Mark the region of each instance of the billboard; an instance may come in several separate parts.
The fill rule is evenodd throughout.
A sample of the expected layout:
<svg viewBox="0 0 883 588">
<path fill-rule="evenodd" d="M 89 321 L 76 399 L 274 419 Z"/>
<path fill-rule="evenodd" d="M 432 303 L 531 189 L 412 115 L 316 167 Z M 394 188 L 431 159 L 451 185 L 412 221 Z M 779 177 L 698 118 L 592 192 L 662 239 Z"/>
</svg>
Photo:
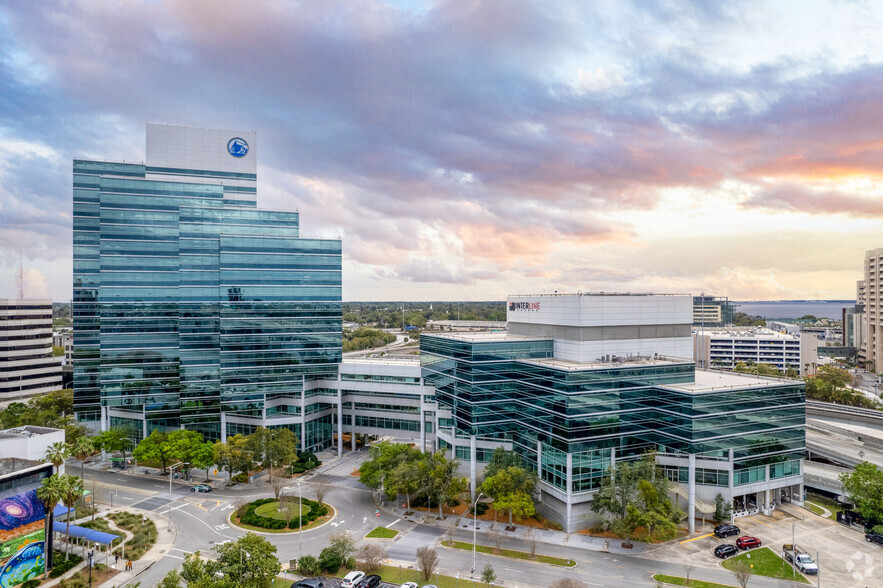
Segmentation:
<svg viewBox="0 0 883 588">
<path fill-rule="evenodd" d="M 45 507 L 37 497 L 36 489 L 0 499 L 0 588 L 12 588 L 30 579 L 40 577 L 44 570 L 45 560 L 44 527 Z"/>
</svg>

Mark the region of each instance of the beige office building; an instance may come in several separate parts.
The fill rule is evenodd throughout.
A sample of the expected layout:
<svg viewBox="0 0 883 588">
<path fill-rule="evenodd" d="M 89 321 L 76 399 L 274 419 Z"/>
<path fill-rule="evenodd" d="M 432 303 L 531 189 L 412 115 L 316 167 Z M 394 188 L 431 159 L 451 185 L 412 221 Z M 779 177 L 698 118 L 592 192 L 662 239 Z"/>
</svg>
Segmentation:
<svg viewBox="0 0 883 588">
<path fill-rule="evenodd" d="M 866 251 L 864 269 L 864 280 L 857 284 L 857 303 L 864 303 L 864 343 L 859 353 L 860 359 L 864 359 L 867 369 L 877 372 L 883 369 L 883 305 L 881 305 L 881 280 L 880 276 L 883 272 L 883 248 Z"/>
<path fill-rule="evenodd" d="M 61 358 L 52 356 L 53 333 L 52 328 L 52 300 L 0 299 L 0 408 L 14 401 L 24 401 L 33 396 L 60 389 L 62 384 L 62 373 Z"/>
</svg>

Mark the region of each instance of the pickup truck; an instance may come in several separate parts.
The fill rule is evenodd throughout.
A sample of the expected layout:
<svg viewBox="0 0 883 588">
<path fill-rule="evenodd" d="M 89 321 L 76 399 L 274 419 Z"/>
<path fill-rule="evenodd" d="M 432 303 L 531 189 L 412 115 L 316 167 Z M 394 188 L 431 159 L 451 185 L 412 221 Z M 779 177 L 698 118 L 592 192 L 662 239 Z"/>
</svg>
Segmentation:
<svg viewBox="0 0 883 588">
<path fill-rule="evenodd" d="M 813 575 L 818 573 L 818 567 L 810 555 L 803 549 L 796 545 L 788 544 L 784 544 L 782 550 L 782 558 L 789 563 L 793 561 L 797 569 L 804 574 Z"/>
</svg>

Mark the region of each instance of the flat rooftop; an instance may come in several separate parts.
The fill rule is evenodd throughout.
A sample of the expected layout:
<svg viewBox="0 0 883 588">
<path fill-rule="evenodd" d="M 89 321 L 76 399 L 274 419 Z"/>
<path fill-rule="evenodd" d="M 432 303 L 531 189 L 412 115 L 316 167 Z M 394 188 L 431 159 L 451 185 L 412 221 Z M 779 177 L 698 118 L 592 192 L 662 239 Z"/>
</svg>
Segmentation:
<svg viewBox="0 0 883 588">
<path fill-rule="evenodd" d="M 345 365 L 395 365 L 399 366 L 420 365 L 420 358 L 418 354 L 413 356 L 400 356 L 377 358 L 364 358 L 360 357 L 344 358 L 341 363 Z"/>
<path fill-rule="evenodd" d="M 492 342 L 523 341 L 552 340 L 552 337 L 531 337 L 519 335 L 513 335 L 506 332 L 481 332 L 470 331 L 466 332 L 425 333 L 422 336 L 445 338 L 467 342 Z"/>
<path fill-rule="evenodd" d="M 694 382 L 674 384 L 666 384 L 665 388 L 672 388 L 692 392 L 705 392 L 715 390 L 737 389 L 779 386 L 785 384 L 796 384 L 800 381 L 781 378 L 767 377 L 724 371 L 696 369 Z"/>
<path fill-rule="evenodd" d="M 567 371 L 581 371 L 595 369 L 629 367 L 644 367 L 666 365 L 678 365 L 686 363 L 692 363 L 693 359 L 685 358 L 637 356 L 618 358 L 614 361 L 578 362 L 556 358 L 538 359 L 524 359 L 520 361 Z"/>
<path fill-rule="evenodd" d="M 799 337 L 793 335 L 764 328 L 723 328 L 717 327 L 709 329 L 695 328 L 694 324 L 693 334 L 700 335 L 732 339 L 773 340 L 799 341 Z"/>
<path fill-rule="evenodd" d="M 512 294 L 507 296 L 507 298 L 528 297 L 567 297 L 590 296 L 608 296 L 612 297 L 631 296 L 690 296 L 686 294 L 643 292 L 580 292 L 562 293 L 555 292 L 551 293 L 523 294 Z"/>
<path fill-rule="evenodd" d="M 61 429 L 25 425 L 20 427 L 12 428 L 4 430 L 0 430 L 0 439 L 21 438 L 27 438 L 39 435 L 49 434 L 61 431 Z"/>
</svg>

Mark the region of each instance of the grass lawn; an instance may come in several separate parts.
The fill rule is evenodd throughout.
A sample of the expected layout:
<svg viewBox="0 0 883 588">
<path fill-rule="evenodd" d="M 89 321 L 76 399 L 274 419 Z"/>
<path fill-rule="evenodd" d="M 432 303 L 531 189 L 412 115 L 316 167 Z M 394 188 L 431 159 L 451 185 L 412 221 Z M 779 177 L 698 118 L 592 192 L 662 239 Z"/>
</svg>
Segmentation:
<svg viewBox="0 0 883 588">
<path fill-rule="evenodd" d="M 824 507 L 832 512 L 830 519 L 835 520 L 837 513 L 843 511 L 843 506 L 836 501 L 827 497 L 811 492 L 807 492 L 807 500 L 816 504 Z"/>
<path fill-rule="evenodd" d="M 423 575 L 415 569 L 401 568 L 394 566 L 383 565 L 379 573 L 385 582 L 400 584 L 410 580 L 416 582 L 421 586 L 430 582 L 424 579 Z M 462 575 L 459 581 L 456 577 L 441 575 L 437 575 L 433 574 L 431 581 L 434 584 L 440 588 L 465 588 L 467 585 L 467 574 Z M 270 588 L 288 588 L 292 585 L 293 581 L 277 577 Z M 335 576 L 342 579 L 350 570 L 342 567 Z"/>
<path fill-rule="evenodd" d="M 656 574 L 651 578 L 655 581 L 680 586 L 688 586 L 686 578 L 660 574 Z M 692 588 L 735 588 L 734 586 L 712 582 L 703 581 L 691 578 L 688 585 Z"/>
<path fill-rule="evenodd" d="M 265 533 L 285 534 L 286 533 L 297 533 L 298 529 L 291 529 L 287 528 L 281 529 L 268 529 L 242 523 L 235 512 L 230 518 L 231 523 L 242 529 Z M 334 516 L 335 512 L 334 508 L 326 502 L 325 504 L 329 511 L 327 515 L 316 519 L 308 524 L 304 525 L 301 530 L 306 531 L 319 526 L 327 522 Z M 307 507 L 304 507 L 304 511 L 307 512 Z"/>
<path fill-rule="evenodd" d="M 255 509 L 255 514 L 262 516 L 279 520 L 289 520 L 287 513 L 279 509 L 281 503 L 277 502 L 271 502 L 260 506 Z M 298 518 L 297 504 L 293 502 L 290 517 L 292 519 Z M 311 508 L 307 505 L 302 505 L 300 513 L 304 517 L 310 512 Z"/>
<path fill-rule="evenodd" d="M 572 567 L 577 564 L 573 560 L 551 556 L 537 554 L 535 558 L 531 558 L 530 553 L 519 551 L 506 549 L 496 550 L 492 547 L 481 545 L 476 545 L 475 550 L 478 552 L 487 554 L 498 555 L 511 558 L 534 561 L 566 567 Z M 449 547 L 471 551 L 473 550 L 473 543 L 443 541 L 442 544 Z"/>
<path fill-rule="evenodd" d="M 396 530 L 383 527 L 377 527 L 364 536 L 367 538 L 376 538 L 389 539 L 393 538 L 398 535 L 399 532 Z"/>
<path fill-rule="evenodd" d="M 804 501 L 804 507 L 812 512 L 817 515 L 822 516 L 824 515 L 824 511 L 819 507 L 808 501 Z"/>
<path fill-rule="evenodd" d="M 752 566 L 752 573 L 758 575 L 780 579 L 791 580 L 805 583 L 809 583 L 805 577 L 798 572 L 795 578 L 793 568 L 767 546 L 759 549 L 754 549 L 722 562 L 722 566 L 730 571 L 736 563 L 740 561 L 744 561 Z"/>
</svg>

